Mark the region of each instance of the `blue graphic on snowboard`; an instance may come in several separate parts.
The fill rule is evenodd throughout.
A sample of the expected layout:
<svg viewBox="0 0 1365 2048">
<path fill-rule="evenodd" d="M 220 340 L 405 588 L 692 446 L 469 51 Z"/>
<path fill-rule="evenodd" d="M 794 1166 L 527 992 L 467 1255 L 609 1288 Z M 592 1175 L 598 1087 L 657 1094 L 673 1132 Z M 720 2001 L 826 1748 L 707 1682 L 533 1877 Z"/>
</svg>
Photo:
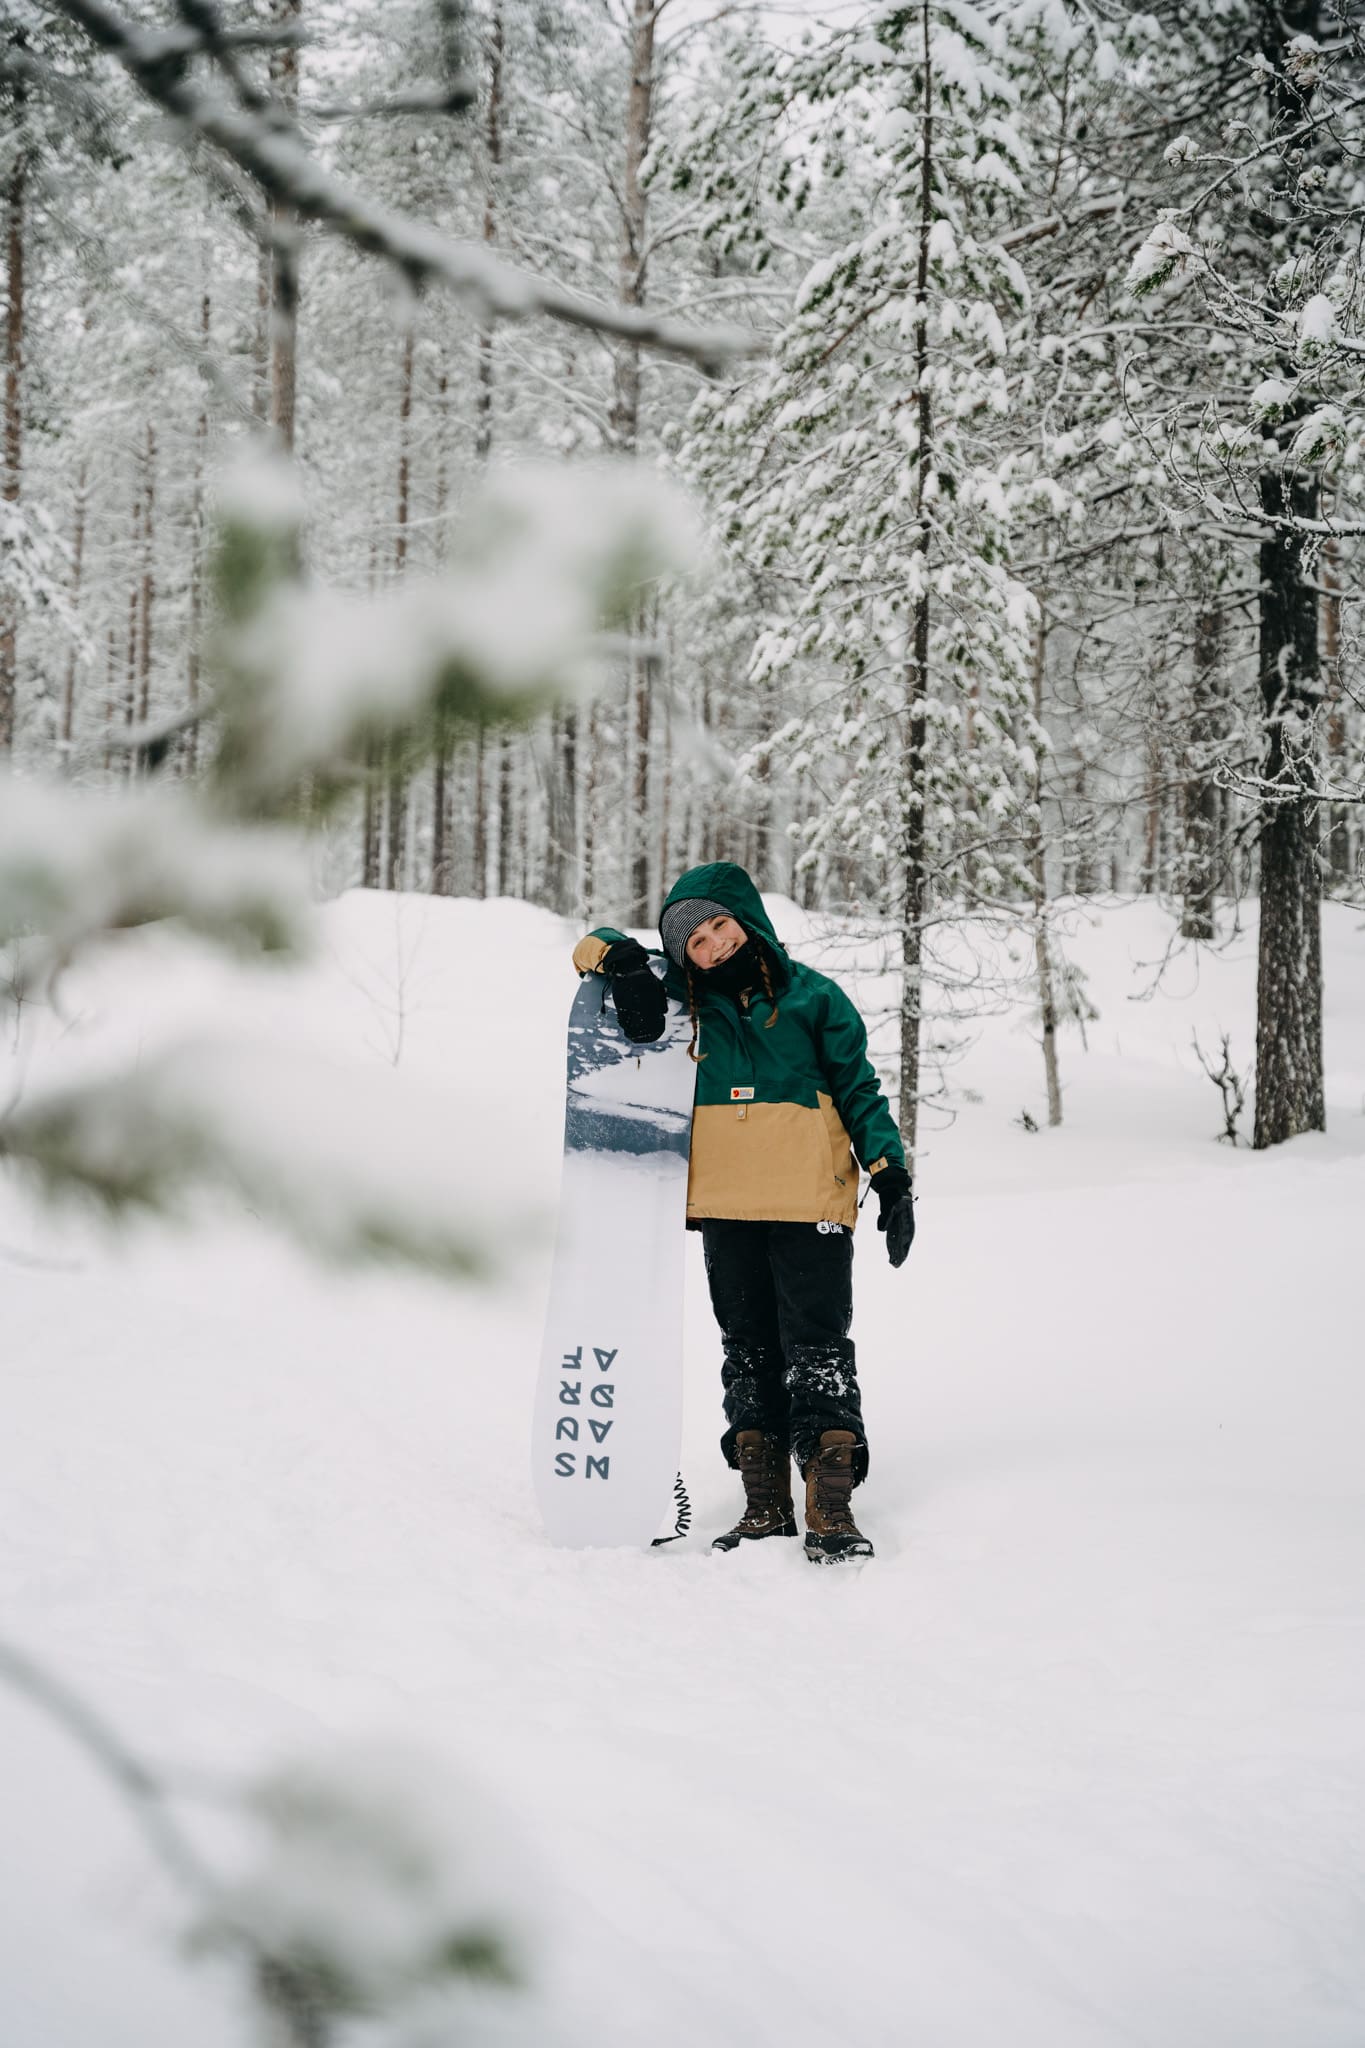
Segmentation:
<svg viewBox="0 0 1365 2048">
<path fill-rule="evenodd" d="M 687 1159 L 690 1144 L 691 1106 L 681 1110 L 663 1098 L 656 1085 L 658 1052 L 651 1045 L 637 1046 L 628 1041 L 616 1023 L 603 976 L 585 976 L 572 1006 L 568 1028 L 565 1151 L 594 1151 L 632 1154 L 671 1153 Z M 677 1018 L 672 1014 L 664 1034 L 677 1039 Z"/>
</svg>

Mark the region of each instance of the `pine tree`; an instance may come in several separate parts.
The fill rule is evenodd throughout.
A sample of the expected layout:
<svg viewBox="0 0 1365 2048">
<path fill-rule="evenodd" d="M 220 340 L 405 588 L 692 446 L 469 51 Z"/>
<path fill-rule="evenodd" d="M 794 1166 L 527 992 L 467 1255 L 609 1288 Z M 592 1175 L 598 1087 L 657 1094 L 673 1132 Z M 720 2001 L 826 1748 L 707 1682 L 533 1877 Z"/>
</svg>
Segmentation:
<svg viewBox="0 0 1365 2048">
<path fill-rule="evenodd" d="M 995 16 L 928 1 L 877 14 L 874 33 L 859 25 L 752 77 L 747 142 L 768 114 L 778 203 L 803 211 L 811 193 L 790 171 L 793 121 L 814 152 L 825 194 L 856 179 L 859 214 L 874 223 L 830 244 L 803 278 L 768 371 L 716 402 L 699 403 L 688 462 L 720 500 L 730 542 L 751 569 L 784 589 L 788 602 L 760 639 L 750 673 L 757 684 L 815 660 L 838 687 L 842 709 L 831 719 L 828 696 L 785 724 L 772 744 L 800 776 L 833 767 L 838 782 L 806 829 L 803 861 L 845 878 L 846 894 L 891 916 L 899 930 L 903 979 L 900 1046 L 901 1134 L 913 1151 L 919 1095 L 926 933 L 955 903 L 989 911 L 1031 894 L 1032 782 L 1042 737 L 1032 714 L 1033 599 L 1009 571 L 1011 524 L 1025 470 L 1011 444 L 1011 342 L 1025 334 L 1027 282 L 999 239 L 1029 163 L 1015 119 L 1019 95 L 997 9 Z M 714 233 L 741 240 L 748 227 L 713 179 Z"/>
<path fill-rule="evenodd" d="M 1134 292 L 1169 297 L 1197 281 L 1212 310 L 1225 369 L 1224 388 L 1207 408 L 1194 462 L 1177 474 L 1190 497 L 1256 533 L 1258 544 L 1258 682 L 1262 728 L 1260 771 L 1239 778 L 1259 812 L 1260 896 L 1255 1144 L 1263 1147 L 1323 1126 L 1321 897 L 1324 846 L 1332 827 L 1323 805 L 1327 680 L 1324 676 L 1320 563 L 1324 540 L 1348 544 L 1363 528 L 1336 503 L 1361 459 L 1363 387 L 1358 356 L 1362 273 L 1357 252 L 1365 199 L 1357 169 L 1363 132 L 1357 106 L 1365 59 L 1359 28 L 1342 14 L 1332 49 L 1320 39 L 1326 11 L 1314 0 L 1276 9 L 1249 3 L 1241 11 L 1243 69 L 1253 96 L 1215 142 L 1197 128 L 1171 146 L 1167 161 L 1194 183 L 1193 195 L 1156 225 L 1132 269 Z"/>
</svg>

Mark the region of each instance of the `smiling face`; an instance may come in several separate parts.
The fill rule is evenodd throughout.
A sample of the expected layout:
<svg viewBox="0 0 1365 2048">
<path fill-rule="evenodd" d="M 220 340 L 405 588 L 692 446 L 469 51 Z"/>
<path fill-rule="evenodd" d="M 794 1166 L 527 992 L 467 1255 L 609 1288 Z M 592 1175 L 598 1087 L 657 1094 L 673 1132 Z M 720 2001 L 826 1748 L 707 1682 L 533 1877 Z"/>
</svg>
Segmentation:
<svg viewBox="0 0 1365 2048">
<path fill-rule="evenodd" d="M 696 967 L 705 971 L 722 963 L 746 942 L 747 935 L 744 929 L 734 918 L 727 915 L 718 915 L 706 921 L 691 934 L 686 945 L 687 958 Z"/>
</svg>

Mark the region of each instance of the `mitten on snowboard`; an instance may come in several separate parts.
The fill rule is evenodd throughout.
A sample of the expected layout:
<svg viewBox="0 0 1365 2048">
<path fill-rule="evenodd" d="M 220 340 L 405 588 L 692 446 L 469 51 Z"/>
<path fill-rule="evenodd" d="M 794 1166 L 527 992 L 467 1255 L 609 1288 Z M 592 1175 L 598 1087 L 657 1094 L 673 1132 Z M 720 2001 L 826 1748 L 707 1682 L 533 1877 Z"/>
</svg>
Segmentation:
<svg viewBox="0 0 1365 2048">
<path fill-rule="evenodd" d="M 649 955 L 637 941 L 627 938 L 614 943 L 603 956 L 598 970 L 608 979 L 619 1022 L 627 1038 L 636 1043 L 657 1041 L 664 1033 L 667 1015 L 667 999 L 662 983 L 649 967 Z"/>
</svg>

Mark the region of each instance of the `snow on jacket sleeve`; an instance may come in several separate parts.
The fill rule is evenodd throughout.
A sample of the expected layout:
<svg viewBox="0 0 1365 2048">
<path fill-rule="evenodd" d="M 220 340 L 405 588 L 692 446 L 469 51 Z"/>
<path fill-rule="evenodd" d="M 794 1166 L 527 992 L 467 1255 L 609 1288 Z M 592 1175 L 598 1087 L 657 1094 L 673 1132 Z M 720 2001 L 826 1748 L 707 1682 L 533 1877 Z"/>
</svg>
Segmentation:
<svg viewBox="0 0 1365 2048">
<path fill-rule="evenodd" d="M 852 1141 L 858 1161 L 873 1175 L 883 1166 L 905 1167 L 904 1151 L 887 1102 L 867 1053 L 867 1036 L 863 1022 L 850 998 L 834 982 L 826 982 L 826 1006 L 818 1046 L 820 1062 L 836 1107 Z"/>
</svg>

